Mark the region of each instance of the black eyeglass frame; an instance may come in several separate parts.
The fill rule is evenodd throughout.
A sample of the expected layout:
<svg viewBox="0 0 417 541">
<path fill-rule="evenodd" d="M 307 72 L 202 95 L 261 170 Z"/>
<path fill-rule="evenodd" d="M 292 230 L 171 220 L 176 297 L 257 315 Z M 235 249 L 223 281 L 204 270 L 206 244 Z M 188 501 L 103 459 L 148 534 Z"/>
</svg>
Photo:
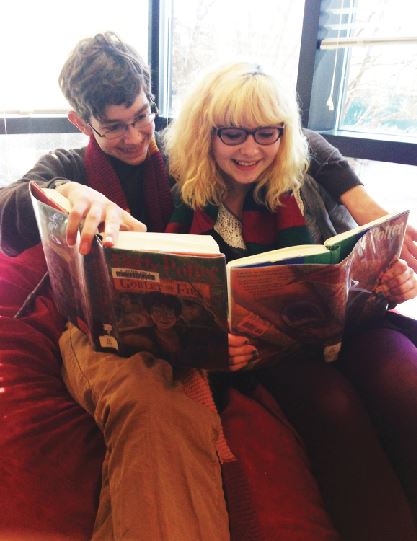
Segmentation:
<svg viewBox="0 0 417 541">
<path fill-rule="evenodd" d="M 89 123 L 87 123 L 90 128 L 101 138 L 104 138 L 110 140 L 115 140 L 119 138 L 123 137 L 123 135 L 117 135 L 114 137 L 108 137 L 108 134 L 104 133 L 101 133 L 96 129 Z M 155 102 L 151 102 L 149 103 L 150 107 L 150 113 L 146 116 L 151 117 L 149 116 L 154 115 L 153 120 L 158 116 L 159 112 L 159 110 Z M 125 127 L 124 132 L 125 133 L 126 133 L 129 126 L 132 125 L 137 124 L 135 123 L 139 121 L 136 121 L 128 123 L 123 123 Z"/>
<path fill-rule="evenodd" d="M 222 126 L 213 128 L 213 133 L 218 136 L 225 145 L 230 146 L 237 146 L 244 143 L 250 135 L 252 135 L 256 143 L 262 146 L 268 146 L 273 144 L 283 137 L 285 129 L 285 125 L 280 126 L 263 126 L 256 128 L 252 130 L 246 128 L 235 126 Z M 238 130 L 246 134 L 245 138 L 241 141 L 233 143 L 224 141 L 222 137 L 222 131 L 228 129 Z M 267 129 L 272 128 L 277 130 L 277 136 L 275 140 L 271 142 L 266 143 L 258 140 L 256 135 L 258 131 L 263 129 Z"/>
</svg>

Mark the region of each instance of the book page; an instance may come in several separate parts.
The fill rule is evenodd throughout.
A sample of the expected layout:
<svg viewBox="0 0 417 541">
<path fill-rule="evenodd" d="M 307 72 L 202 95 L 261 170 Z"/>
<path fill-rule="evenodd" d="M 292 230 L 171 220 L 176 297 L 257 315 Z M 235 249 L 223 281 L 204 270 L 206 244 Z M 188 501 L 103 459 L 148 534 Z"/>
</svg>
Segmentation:
<svg viewBox="0 0 417 541">
<path fill-rule="evenodd" d="M 208 235 L 177 234 L 169 233 L 139 232 L 133 231 L 120 231 L 117 242 L 115 243 L 114 248 L 125 250 L 135 250 L 158 251 L 172 253 L 209 254 L 220 254 L 219 248 L 214 238 Z"/>
<path fill-rule="evenodd" d="M 268 251 L 234 260 L 228 263 L 228 268 L 258 265 L 267 265 L 276 262 L 285 262 L 291 260 L 298 259 L 298 262 L 313 263 L 330 263 L 326 256 L 328 254 L 328 250 L 324 245 L 316 244 L 304 244 L 302 245 L 292 246 L 274 250 Z M 324 257 L 315 258 L 311 256 L 323 256 L 324 253 Z"/>
</svg>

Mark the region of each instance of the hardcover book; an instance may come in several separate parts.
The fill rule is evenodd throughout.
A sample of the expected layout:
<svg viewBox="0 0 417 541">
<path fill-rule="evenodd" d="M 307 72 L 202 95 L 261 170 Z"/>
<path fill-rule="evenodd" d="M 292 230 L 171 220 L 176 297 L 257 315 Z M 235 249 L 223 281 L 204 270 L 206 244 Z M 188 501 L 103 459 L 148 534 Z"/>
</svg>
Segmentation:
<svg viewBox="0 0 417 541">
<path fill-rule="evenodd" d="M 96 234 L 91 251 L 87 256 L 80 255 L 78 244 L 68 247 L 65 238 L 69 202 L 56 191 L 40 188 L 32 181 L 31 193 L 49 271 L 51 284 L 59 311 L 88 335 L 95 349 L 126 355 L 138 351 L 150 351 L 173 363 L 215 370 L 225 370 L 228 366 L 227 331 L 248 336 L 259 352 L 258 360 L 250 365 L 275 362 L 284 357 L 298 355 L 303 348 L 318 348 L 327 361 L 335 360 L 340 349 L 343 334 L 363 323 L 383 316 L 387 308 L 387 299 L 378 292 L 379 276 L 400 253 L 409 211 L 392 214 L 328 239 L 323 245 L 302 245 L 262 253 L 226 263 L 213 238 L 208 236 L 120 231 L 117 243 L 111 248 L 102 245 L 100 235 Z"/>
<path fill-rule="evenodd" d="M 232 333 L 248 335 L 260 351 L 259 362 L 265 362 L 297 353 L 302 348 L 321 347 L 325 360 L 332 361 L 337 358 L 344 332 L 349 332 L 360 325 L 383 316 L 388 308 L 387 299 L 378 291 L 379 277 L 400 254 L 409 212 L 405 211 L 388 215 L 361 226 L 327 239 L 323 245 L 304 245 L 281 249 L 239 259 L 226 264 L 229 296 L 229 322 Z"/>
<path fill-rule="evenodd" d="M 91 251 L 85 257 L 79 253 L 79 243 L 69 247 L 66 241 L 66 228 L 68 212 L 68 201 L 56 191 L 42 188 L 31 182 L 32 197 L 55 300 L 59 311 L 88 335 L 94 348 L 100 351 L 112 351 L 124 356 L 139 351 L 148 351 L 174 364 L 215 370 L 228 369 L 227 318 L 227 298 L 224 257 L 213 238 L 208 236 L 163 234 L 120 231 L 117 243 L 112 247 L 103 247 L 99 233 L 94 239 Z"/>
</svg>

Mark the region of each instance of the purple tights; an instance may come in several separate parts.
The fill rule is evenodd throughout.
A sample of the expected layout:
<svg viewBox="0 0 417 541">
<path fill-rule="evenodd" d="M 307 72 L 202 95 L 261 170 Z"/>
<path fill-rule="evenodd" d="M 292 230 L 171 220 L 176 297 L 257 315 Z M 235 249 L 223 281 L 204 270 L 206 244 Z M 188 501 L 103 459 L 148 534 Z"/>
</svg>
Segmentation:
<svg viewBox="0 0 417 541">
<path fill-rule="evenodd" d="M 258 372 L 258 378 L 276 399 L 304 441 L 314 474 L 318 482 L 328 510 L 338 530 L 346 541 L 397 541 L 416 540 L 417 512 L 417 348 L 407 337 L 394 329 L 379 328 L 360 332 L 345 341 L 341 356 L 337 363 L 329 364 L 311 357 L 283 362 Z"/>
</svg>

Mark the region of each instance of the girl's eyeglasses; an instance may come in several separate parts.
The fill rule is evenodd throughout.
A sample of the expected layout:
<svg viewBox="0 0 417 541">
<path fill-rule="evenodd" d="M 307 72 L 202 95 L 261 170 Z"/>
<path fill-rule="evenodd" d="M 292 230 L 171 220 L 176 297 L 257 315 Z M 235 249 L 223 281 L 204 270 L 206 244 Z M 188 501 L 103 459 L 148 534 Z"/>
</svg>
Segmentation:
<svg viewBox="0 0 417 541">
<path fill-rule="evenodd" d="M 253 130 L 237 127 L 224 127 L 214 128 L 214 132 L 221 140 L 225 145 L 232 146 L 236 146 L 244 143 L 251 134 L 257 144 L 267 146 L 275 143 L 284 135 L 284 126 L 269 126 L 267 127 L 259 127 Z"/>
</svg>

